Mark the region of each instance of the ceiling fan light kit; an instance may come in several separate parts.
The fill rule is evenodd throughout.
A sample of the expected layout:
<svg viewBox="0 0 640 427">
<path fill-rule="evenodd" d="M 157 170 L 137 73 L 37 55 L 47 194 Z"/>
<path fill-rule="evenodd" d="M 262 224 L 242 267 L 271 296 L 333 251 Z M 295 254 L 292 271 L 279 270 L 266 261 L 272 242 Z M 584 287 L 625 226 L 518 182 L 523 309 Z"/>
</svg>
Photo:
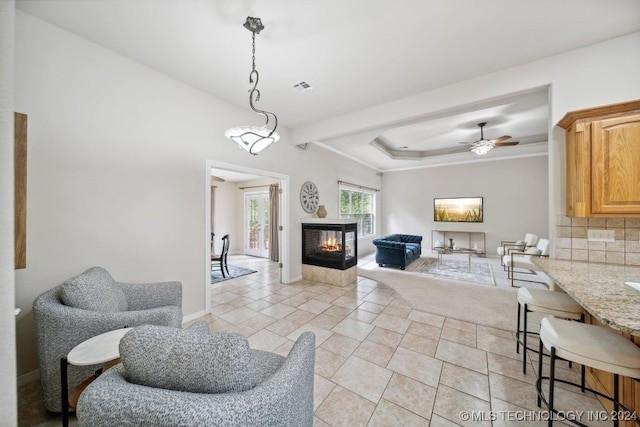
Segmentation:
<svg viewBox="0 0 640 427">
<path fill-rule="evenodd" d="M 260 18 L 251 17 L 247 17 L 244 27 L 248 30 L 252 32 L 252 70 L 249 75 L 249 82 L 252 86 L 249 91 L 249 103 L 252 110 L 257 113 L 265 116 L 266 121 L 263 126 L 238 126 L 225 130 L 225 137 L 233 141 L 241 148 L 253 155 L 256 155 L 268 147 L 274 142 L 278 141 L 280 137 L 275 131 L 278 123 L 277 116 L 273 113 L 255 108 L 254 102 L 260 101 L 260 92 L 257 88 L 259 77 L 255 64 L 255 35 L 260 33 L 264 28 Z M 270 130 L 268 126 L 272 118 L 275 126 Z"/>
<path fill-rule="evenodd" d="M 514 142 L 502 142 L 511 138 L 512 136 L 506 135 L 490 140 L 484 138 L 483 131 L 484 126 L 488 123 L 482 122 L 477 124 L 479 125 L 481 132 L 481 138 L 478 140 L 470 144 L 471 146 L 470 151 L 478 155 L 486 155 L 490 151 L 496 147 L 505 146 L 511 146 L 516 145 L 520 142 L 512 141 Z"/>
<path fill-rule="evenodd" d="M 474 142 L 471 147 L 471 151 L 478 155 L 485 155 L 495 147 L 495 145 L 493 141 L 481 139 L 481 140 Z"/>
</svg>

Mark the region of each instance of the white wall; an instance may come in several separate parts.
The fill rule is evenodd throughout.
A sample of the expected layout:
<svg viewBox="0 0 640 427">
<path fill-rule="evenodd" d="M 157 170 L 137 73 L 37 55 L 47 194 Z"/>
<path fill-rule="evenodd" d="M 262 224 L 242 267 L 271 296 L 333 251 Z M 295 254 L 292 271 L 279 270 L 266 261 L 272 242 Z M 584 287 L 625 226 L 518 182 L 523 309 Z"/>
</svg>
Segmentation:
<svg viewBox="0 0 640 427">
<path fill-rule="evenodd" d="M 0 326 L 0 379 L 4 392 L 0 402 L 3 424 L 8 426 L 17 425 L 16 360 L 14 301 L 14 219 L 14 178 L 13 157 L 14 137 L 13 133 L 14 109 L 14 0 L 0 2 Z"/>
<path fill-rule="evenodd" d="M 543 238 L 547 238 L 549 229 L 547 219 L 548 207 L 547 156 L 536 157 L 419 169 L 409 171 L 385 173 L 383 180 L 384 205 L 382 213 L 384 220 L 384 234 L 397 233 L 418 234 L 423 236 L 423 252 L 429 252 L 432 246 L 431 237 L 432 230 L 473 231 L 485 232 L 487 256 L 497 256 L 495 250 L 501 241 L 522 238 L 526 232 L 532 232 Z M 483 196 L 484 223 L 451 223 L 433 222 L 433 198 L 472 197 Z"/>
<path fill-rule="evenodd" d="M 238 229 L 241 230 L 242 216 L 242 210 L 238 211 L 237 199 L 239 191 L 236 184 L 231 182 L 216 182 L 215 203 L 215 226 L 214 230 L 215 234 L 215 253 L 220 254 L 222 247 L 222 243 L 221 238 L 226 234 L 230 234 L 230 236 L 237 236 Z M 240 251 L 242 246 L 238 238 L 230 238 L 230 251 L 235 252 Z"/>
<path fill-rule="evenodd" d="M 297 191 L 305 180 L 322 181 L 321 191 L 326 193 L 325 182 L 354 178 L 365 185 L 380 186 L 380 181 L 374 171 L 322 149 L 303 151 L 288 142 L 290 133 L 284 128 L 278 128 L 282 140 L 258 156 L 249 156 L 223 137 L 224 129 L 239 123 L 259 123 L 260 118 L 245 108 L 234 107 L 161 74 L 22 12 L 16 11 L 16 109 L 29 115 L 27 268 L 16 273 L 16 302 L 24 310 L 17 323 L 18 374 L 23 374 L 38 368 L 31 304 L 36 296 L 94 265 L 105 266 L 117 280 L 137 282 L 179 279 L 183 284 L 183 313 L 189 315 L 204 310 L 205 283 L 209 280 L 208 265 L 204 251 L 208 244 L 206 195 L 210 190 L 205 178 L 207 159 L 289 175 L 292 192 L 288 227 L 290 231 L 290 265 L 285 265 L 291 278 L 301 277 L 299 220 L 307 216 L 297 202 Z"/>
</svg>

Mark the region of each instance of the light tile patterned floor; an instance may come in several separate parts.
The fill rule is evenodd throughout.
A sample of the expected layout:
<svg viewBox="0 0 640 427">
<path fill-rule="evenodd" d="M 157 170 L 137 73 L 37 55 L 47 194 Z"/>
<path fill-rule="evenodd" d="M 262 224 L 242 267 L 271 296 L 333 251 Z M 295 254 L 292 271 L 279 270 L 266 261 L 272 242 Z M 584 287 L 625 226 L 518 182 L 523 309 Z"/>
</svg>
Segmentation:
<svg viewBox="0 0 640 427">
<path fill-rule="evenodd" d="M 247 336 L 252 347 L 286 355 L 297 337 L 305 330 L 315 331 L 317 347 L 316 354 L 314 404 L 316 426 L 453 426 L 458 425 L 535 426 L 547 423 L 530 419 L 539 415 L 534 386 L 538 355 L 530 354 L 527 376 L 522 374 L 521 356 L 517 354 L 513 333 L 424 312 L 412 307 L 387 286 L 359 276 L 357 284 L 341 287 L 307 281 L 286 285 L 280 285 L 277 265 L 263 259 L 241 256 L 229 256 L 230 264 L 259 270 L 257 273 L 212 285 L 212 313 L 199 320 L 207 320 L 212 331 L 236 332 Z M 58 418 L 39 412 L 33 384 L 20 388 L 21 416 L 20 425 L 56 425 Z M 567 410 L 602 410 L 600 403 L 591 396 L 563 389 L 556 393 L 557 402 Z M 578 380 L 579 374 L 561 363 L 560 377 Z M 481 416 L 482 420 L 464 420 L 463 411 Z M 504 310 L 516 310 L 515 305 Z"/>
</svg>

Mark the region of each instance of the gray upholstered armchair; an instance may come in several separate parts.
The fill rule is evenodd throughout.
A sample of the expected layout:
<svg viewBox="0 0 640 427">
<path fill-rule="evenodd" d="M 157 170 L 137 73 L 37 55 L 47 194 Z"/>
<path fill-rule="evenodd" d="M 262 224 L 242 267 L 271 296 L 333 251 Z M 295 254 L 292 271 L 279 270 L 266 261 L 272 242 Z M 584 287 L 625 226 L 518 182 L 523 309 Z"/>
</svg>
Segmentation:
<svg viewBox="0 0 640 427">
<path fill-rule="evenodd" d="M 116 282 L 106 270 L 100 267 L 93 267 L 85 272 L 42 294 L 36 298 L 33 304 L 41 381 L 45 408 L 53 412 L 61 412 L 61 391 L 60 360 L 67 355 L 70 350 L 80 343 L 99 334 L 127 326 L 132 327 L 145 324 L 163 325 L 180 328 L 182 323 L 182 287 L 180 282 L 170 282 L 134 284 Z M 71 390 L 101 367 L 93 366 L 82 367 L 70 366 L 68 371 L 69 389 Z"/>
<path fill-rule="evenodd" d="M 115 426 L 281 426 L 305 427 L 313 425 L 313 392 L 315 349 L 315 336 L 311 331 L 301 334 L 286 357 L 263 351 L 250 349 L 246 338 L 238 334 L 212 333 L 189 329 L 172 330 L 153 326 L 140 326 L 127 333 L 120 342 L 121 363 L 103 373 L 84 390 L 78 401 L 77 414 L 79 425 L 88 427 Z"/>
</svg>

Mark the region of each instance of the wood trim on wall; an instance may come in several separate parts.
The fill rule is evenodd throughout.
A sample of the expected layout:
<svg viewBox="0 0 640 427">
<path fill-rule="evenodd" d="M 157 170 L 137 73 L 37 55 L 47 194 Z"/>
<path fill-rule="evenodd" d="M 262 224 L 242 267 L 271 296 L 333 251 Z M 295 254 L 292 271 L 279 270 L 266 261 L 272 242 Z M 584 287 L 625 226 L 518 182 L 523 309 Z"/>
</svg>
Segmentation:
<svg viewBox="0 0 640 427">
<path fill-rule="evenodd" d="M 27 115 L 20 113 L 14 113 L 14 226 L 15 248 L 15 269 L 19 269 L 26 268 L 26 223 L 27 193 Z"/>
</svg>

